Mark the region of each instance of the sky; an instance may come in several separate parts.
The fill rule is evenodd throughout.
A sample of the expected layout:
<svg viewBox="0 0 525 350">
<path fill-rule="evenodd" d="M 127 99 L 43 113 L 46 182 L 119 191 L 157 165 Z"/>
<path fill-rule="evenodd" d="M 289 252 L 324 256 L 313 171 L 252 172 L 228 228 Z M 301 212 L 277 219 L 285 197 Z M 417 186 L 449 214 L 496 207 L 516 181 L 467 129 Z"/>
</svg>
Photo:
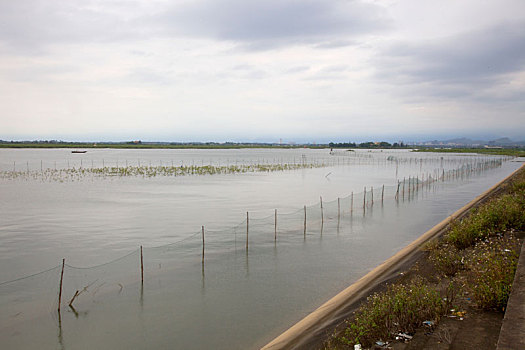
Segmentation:
<svg viewBox="0 0 525 350">
<path fill-rule="evenodd" d="M 54 139 L 72 141 L 113 141 L 136 140 L 162 141 L 305 142 L 444 139 L 462 136 L 489 139 L 508 137 L 520 141 L 525 139 L 525 0 L 257 0 L 0 0 L 0 140 Z"/>
</svg>

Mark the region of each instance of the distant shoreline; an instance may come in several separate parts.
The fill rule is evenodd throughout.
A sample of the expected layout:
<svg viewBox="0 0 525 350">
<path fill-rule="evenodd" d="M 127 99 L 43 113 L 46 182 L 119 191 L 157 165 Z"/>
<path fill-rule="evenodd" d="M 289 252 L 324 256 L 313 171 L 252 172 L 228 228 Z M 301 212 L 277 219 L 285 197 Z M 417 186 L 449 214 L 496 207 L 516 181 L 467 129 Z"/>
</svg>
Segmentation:
<svg viewBox="0 0 525 350">
<path fill-rule="evenodd" d="M 254 143 L 217 143 L 213 142 L 201 143 L 163 143 L 147 142 L 143 143 L 127 142 L 96 143 L 92 142 L 48 142 L 44 141 L 32 142 L 19 142 L 21 141 L 9 142 L 5 141 L 0 143 L 0 149 L 56 149 L 60 148 L 73 149 L 177 149 L 255 149 L 259 148 L 270 149 L 299 149 L 303 148 L 314 149 L 370 149 L 379 150 L 402 149 L 410 149 L 414 152 L 464 153 L 471 153 L 497 155 L 506 155 L 520 157 L 525 157 L 525 148 L 476 148 L 468 147 L 442 148 L 426 146 L 411 145 L 407 145 L 391 147 L 370 147 L 370 143 L 366 143 L 369 147 L 352 146 L 350 147 L 341 147 L 340 145 L 320 144 L 298 144 L 294 145 L 286 144 Z"/>
<path fill-rule="evenodd" d="M 106 148 L 119 149 L 234 149 L 257 148 L 270 148 L 281 149 L 304 148 L 328 148 L 328 145 L 290 145 L 256 144 L 246 144 L 242 143 L 238 144 L 230 143 L 219 144 L 211 143 L 194 143 L 183 144 L 157 143 L 144 143 L 140 144 L 130 143 L 38 143 L 28 142 L 30 143 L 17 142 L 9 143 L 0 143 L 0 148 L 32 148 L 36 149 L 45 148 L 63 148 L 86 149 L 102 149 Z"/>
</svg>

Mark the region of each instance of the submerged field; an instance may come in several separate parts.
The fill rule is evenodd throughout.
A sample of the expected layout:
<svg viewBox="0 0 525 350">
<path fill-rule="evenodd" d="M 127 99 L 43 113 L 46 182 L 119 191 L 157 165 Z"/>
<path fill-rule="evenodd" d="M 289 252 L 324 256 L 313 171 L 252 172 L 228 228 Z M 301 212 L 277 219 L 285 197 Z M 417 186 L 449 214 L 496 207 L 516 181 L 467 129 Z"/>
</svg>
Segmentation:
<svg viewBox="0 0 525 350">
<path fill-rule="evenodd" d="M 35 339 L 49 347 L 83 348 L 100 346 L 140 348 L 144 346 L 161 347 L 177 344 L 179 348 L 257 348 L 282 331 L 447 215 L 517 167 L 505 157 L 442 154 L 416 155 L 404 151 L 384 152 L 358 152 L 295 149 L 291 150 L 148 150 L 103 150 L 78 156 L 67 150 L 2 150 L 1 172 L 17 176 L 0 178 L 2 197 L 0 237 L 1 241 L 0 303 L 6 311 L 0 320 L 0 338 L 9 348 L 27 348 L 35 345 Z M 56 172 L 86 171 L 86 175 L 75 177 L 73 181 L 51 181 L 43 175 Z M 195 169 L 230 169 L 234 166 L 256 167 L 262 171 L 195 174 Z M 149 167 L 165 167 L 166 171 L 150 177 L 118 169 Z M 65 258 L 62 310 L 58 319 L 57 309 L 62 258 Z M 139 246 L 143 247 L 144 279 L 141 283 Z M 181 176 L 170 174 L 180 169 L 194 169 Z M 32 339 L 19 336 L 28 332 L 36 334 Z M 95 172 L 106 168 L 104 176 L 96 176 Z M 202 329 L 208 330 L 206 338 L 201 337 Z M 107 175 L 117 169 L 116 176 Z"/>
</svg>

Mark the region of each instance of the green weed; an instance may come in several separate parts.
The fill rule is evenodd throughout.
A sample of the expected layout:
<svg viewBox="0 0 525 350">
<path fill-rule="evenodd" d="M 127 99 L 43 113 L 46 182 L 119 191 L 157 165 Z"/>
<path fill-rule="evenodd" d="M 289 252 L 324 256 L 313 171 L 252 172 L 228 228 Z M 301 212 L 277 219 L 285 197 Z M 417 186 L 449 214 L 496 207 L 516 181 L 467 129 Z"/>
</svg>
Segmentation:
<svg viewBox="0 0 525 350">
<path fill-rule="evenodd" d="M 447 304 L 436 289 L 427 285 L 423 279 L 419 277 L 407 284 L 397 284 L 389 286 L 385 292 L 374 294 L 368 298 L 365 304 L 356 312 L 354 320 L 350 322 L 343 334 L 338 337 L 336 342 L 345 345 L 351 345 L 359 343 L 365 347 L 371 346 L 377 340 L 390 340 L 397 332 L 412 332 L 426 320 L 438 320 L 447 308 Z"/>
</svg>

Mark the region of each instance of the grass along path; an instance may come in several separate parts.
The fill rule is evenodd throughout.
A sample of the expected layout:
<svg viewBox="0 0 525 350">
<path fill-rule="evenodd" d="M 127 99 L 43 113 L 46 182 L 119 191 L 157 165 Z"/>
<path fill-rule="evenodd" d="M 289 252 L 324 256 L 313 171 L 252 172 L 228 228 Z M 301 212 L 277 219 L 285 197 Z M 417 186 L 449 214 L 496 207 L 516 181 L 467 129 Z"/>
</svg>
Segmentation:
<svg viewBox="0 0 525 350">
<path fill-rule="evenodd" d="M 500 325 L 494 328 L 494 321 L 501 322 L 513 281 L 525 229 L 525 170 L 521 169 L 511 181 L 503 185 L 501 193 L 471 212 L 469 216 L 451 225 L 447 233 L 438 240 L 429 242 L 424 248 L 426 252 L 412 269 L 384 291 L 371 295 L 359 308 L 324 344 L 324 349 L 353 349 L 357 343 L 364 348 L 418 349 L 437 348 L 437 344 L 460 342 L 460 348 L 495 348 Z M 462 325 L 471 322 L 476 323 L 476 327 L 472 327 L 461 336 L 453 337 L 451 329 L 463 329 Z M 451 319 L 463 324 L 450 326 Z M 439 324 L 443 319 L 446 331 L 441 329 Z M 460 337 L 470 337 L 463 345 Z"/>
</svg>

